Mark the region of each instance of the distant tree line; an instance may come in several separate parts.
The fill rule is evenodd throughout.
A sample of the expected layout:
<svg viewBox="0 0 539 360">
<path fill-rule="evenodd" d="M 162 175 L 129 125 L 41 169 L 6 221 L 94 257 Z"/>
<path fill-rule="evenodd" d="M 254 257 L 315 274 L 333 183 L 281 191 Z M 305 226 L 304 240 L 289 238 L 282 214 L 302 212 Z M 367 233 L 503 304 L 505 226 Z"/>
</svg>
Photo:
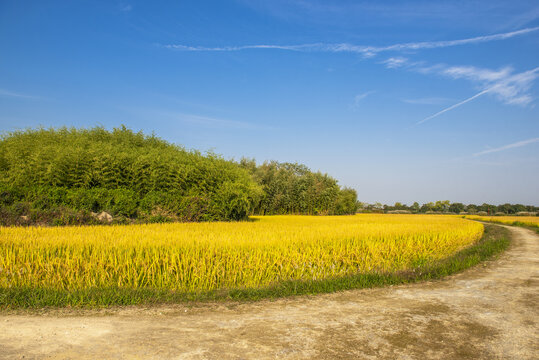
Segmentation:
<svg viewBox="0 0 539 360">
<path fill-rule="evenodd" d="M 203 154 L 167 142 L 153 135 L 149 136 L 122 127 L 109 131 L 101 127 L 89 129 L 62 128 L 19 131 L 5 134 L 0 138 L 0 224 L 69 224 L 100 223 L 99 213 L 105 212 L 113 217 L 114 222 L 211 221 L 242 220 L 253 214 L 341 214 L 356 213 L 358 196 L 354 190 L 339 187 L 336 180 L 325 174 L 311 172 L 304 165 L 272 162 L 257 166 L 254 160 L 231 161 L 213 153 Z"/>
<path fill-rule="evenodd" d="M 415 201 L 411 206 L 397 202 L 393 205 L 384 205 L 380 203 L 369 204 L 358 202 L 358 211 L 363 212 L 399 212 L 422 213 L 451 213 L 456 214 L 467 213 L 471 214 L 482 213 L 489 215 L 515 215 L 521 213 L 539 213 L 539 207 L 531 205 L 513 204 L 508 203 L 499 205 L 495 205 L 484 203 L 480 205 L 474 204 L 470 204 L 466 205 L 458 202 L 452 203 L 448 200 L 442 201 L 431 202 L 420 205 Z"/>
</svg>

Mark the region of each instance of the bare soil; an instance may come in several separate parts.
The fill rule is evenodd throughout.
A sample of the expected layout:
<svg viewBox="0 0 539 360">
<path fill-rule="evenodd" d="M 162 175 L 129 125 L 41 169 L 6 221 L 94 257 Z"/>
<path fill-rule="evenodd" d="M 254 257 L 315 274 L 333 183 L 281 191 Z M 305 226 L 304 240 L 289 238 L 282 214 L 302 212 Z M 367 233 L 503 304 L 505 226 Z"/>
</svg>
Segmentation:
<svg viewBox="0 0 539 360">
<path fill-rule="evenodd" d="M 500 258 L 443 280 L 384 288 L 348 291 L 339 293 L 246 303 L 210 303 L 143 308 L 138 307 L 97 310 L 48 310 L 41 313 L 0 313 L 0 359 L 7 359 L 511 359 L 537 359 L 539 355 L 539 236 L 525 228 L 509 228 L 514 235 L 513 244 Z"/>
</svg>

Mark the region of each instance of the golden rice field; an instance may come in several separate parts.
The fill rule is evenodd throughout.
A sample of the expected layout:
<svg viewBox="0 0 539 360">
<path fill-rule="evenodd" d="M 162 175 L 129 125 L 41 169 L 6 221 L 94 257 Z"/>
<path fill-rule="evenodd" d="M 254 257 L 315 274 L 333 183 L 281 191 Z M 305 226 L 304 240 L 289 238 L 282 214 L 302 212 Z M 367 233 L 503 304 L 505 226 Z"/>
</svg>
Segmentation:
<svg viewBox="0 0 539 360">
<path fill-rule="evenodd" d="M 278 216 L 254 217 L 252 222 L 228 223 L 187 223 L 105 226 L 65 227 L 0 227 L 0 288 L 39 288 L 65 290 L 77 290 L 89 288 L 115 287 L 135 289 L 154 288 L 191 292 L 229 288 L 246 288 L 266 286 L 284 280 L 300 280 L 321 279 L 358 273 L 389 272 L 410 269 L 430 261 L 447 257 L 479 240 L 483 233 L 483 225 L 460 218 L 436 215 L 380 215 L 363 214 L 351 216 Z"/>
<path fill-rule="evenodd" d="M 467 215 L 466 218 L 474 220 L 486 221 L 491 222 L 510 225 L 524 225 L 534 227 L 539 227 L 539 216 L 485 216 Z"/>
</svg>

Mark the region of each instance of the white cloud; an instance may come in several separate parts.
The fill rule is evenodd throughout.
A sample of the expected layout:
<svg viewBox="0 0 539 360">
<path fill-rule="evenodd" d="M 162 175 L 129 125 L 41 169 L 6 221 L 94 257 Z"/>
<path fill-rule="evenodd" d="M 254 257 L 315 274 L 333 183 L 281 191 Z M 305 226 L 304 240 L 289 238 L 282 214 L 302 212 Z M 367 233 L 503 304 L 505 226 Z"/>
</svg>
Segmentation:
<svg viewBox="0 0 539 360">
<path fill-rule="evenodd" d="M 467 66 L 451 66 L 440 64 L 426 66 L 424 62 L 412 62 L 407 58 L 399 56 L 392 56 L 381 62 L 387 68 L 402 68 L 425 74 L 436 74 L 455 79 L 465 79 L 472 82 L 480 91 L 475 95 L 456 104 L 440 111 L 418 122 L 420 124 L 475 99 L 483 94 L 490 93 L 505 104 L 528 106 L 534 99 L 528 92 L 534 82 L 539 75 L 539 67 L 522 73 L 514 74 L 513 67 L 506 67 L 496 70 Z M 293 51 L 313 51 L 338 53 L 343 52 L 357 53 L 367 57 L 372 57 L 382 52 L 392 51 L 397 52 L 401 51 L 440 48 L 504 40 L 538 31 L 539 27 L 531 27 L 515 31 L 455 40 L 400 43 L 387 46 L 362 46 L 345 43 L 337 44 L 329 44 L 321 43 L 294 45 L 257 45 L 218 47 L 208 47 L 177 45 L 164 45 L 165 48 L 187 51 L 237 51 L 249 49 L 275 49 Z M 362 98 L 354 100 L 353 108 L 357 108 Z"/>
<path fill-rule="evenodd" d="M 520 73 L 505 77 L 494 83 L 492 87 L 491 92 L 496 95 L 496 97 L 505 103 L 516 105 L 527 105 L 533 101 L 532 96 L 526 92 L 531 88 L 533 83 L 539 76 L 539 67 Z"/>
<path fill-rule="evenodd" d="M 503 40 L 537 31 L 539 27 L 532 27 L 510 32 L 475 37 L 463 39 L 439 41 L 411 42 L 407 43 L 400 43 L 387 46 L 364 46 L 345 43 L 330 44 L 322 43 L 317 43 L 293 45 L 279 45 L 265 44 L 236 46 L 214 47 L 192 46 L 172 44 L 164 45 L 165 48 L 186 51 L 238 51 L 250 49 L 275 49 L 297 51 L 343 52 L 359 53 L 366 57 L 372 57 L 379 53 L 391 51 L 397 52 L 401 51 L 440 48 Z"/>
<path fill-rule="evenodd" d="M 236 46 L 214 47 L 189 46 L 181 45 L 176 45 L 173 44 L 169 45 L 164 45 L 165 48 L 176 50 L 189 51 L 221 51 L 225 52 L 232 51 L 237 51 L 251 49 L 275 49 L 297 51 L 303 51 L 316 48 L 317 44 L 295 45 L 288 46 L 272 45 L 256 45 Z"/>
<path fill-rule="evenodd" d="M 364 98 L 365 99 L 368 96 L 375 92 L 376 91 L 369 91 L 359 94 L 358 94 L 354 97 L 354 101 L 351 107 L 352 107 L 353 110 L 357 110 L 360 106 L 360 104 Z"/>
<path fill-rule="evenodd" d="M 473 96 L 462 101 L 449 107 L 442 110 L 417 122 L 416 125 L 418 125 L 430 120 L 444 113 L 454 109 L 479 97 L 487 93 L 491 89 L 487 89 L 478 93 Z"/>
<path fill-rule="evenodd" d="M 499 70 L 494 70 L 479 68 L 472 66 L 454 66 L 443 69 L 441 72 L 444 75 L 451 77 L 455 79 L 463 78 L 468 79 L 474 81 L 479 81 L 492 82 L 500 80 L 508 77 L 508 75 L 514 70 L 510 67 L 506 67 Z"/>
<path fill-rule="evenodd" d="M 539 67 L 524 72 L 513 74 L 513 69 L 508 67 L 498 70 L 493 70 L 478 68 L 470 66 L 446 67 L 440 65 L 429 68 L 429 72 L 435 71 L 439 73 L 456 79 L 465 78 L 475 82 L 483 90 L 473 96 L 440 111 L 416 123 L 418 125 L 423 123 L 469 102 L 487 93 L 494 95 L 500 101 L 506 104 L 526 106 L 532 102 L 533 98 L 528 92 L 534 82 L 539 76 Z"/>
<path fill-rule="evenodd" d="M 382 62 L 386 67 L 387 68 L 398 68 L 403 66 L 407 64 L 408 60 L 407 58 L 401 57 L 391 57 Z"/>
<path fill-rule="evenodd" d="M 384 47 L 371 47 L 370 50 L 375 53 L 385 51 L 417 50 L 422 49 L 442 48 L 462 45 L 503 40 L 539 30 L 539 27 L 534 27 L 532 28 L 527 28 L 516 31 L 491 35 L 481 36 L 470 38 L 454 40 L 440 41 L 412 42 L 408 43 L 396 44 Z"/>
<path fill-rule="evenodd" d="M 526 140 L 521 141 L 507 145 L 496 148 L 490 149 L 473 154 L 473 156 L 479 156 L 483 155 L 502 151 L 514 148 L 520 147 L 534 143 L 539 142 L 539 136 L 538 138 L 534 138 Z"/>
</svg>

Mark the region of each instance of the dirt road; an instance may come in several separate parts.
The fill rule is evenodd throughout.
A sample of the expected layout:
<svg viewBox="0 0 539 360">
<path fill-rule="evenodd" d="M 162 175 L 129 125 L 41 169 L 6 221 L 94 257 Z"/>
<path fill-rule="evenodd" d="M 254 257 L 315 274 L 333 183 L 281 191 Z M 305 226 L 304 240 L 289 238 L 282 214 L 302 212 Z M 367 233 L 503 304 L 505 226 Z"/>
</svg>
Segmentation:
<svg viewBox="0 0 539 360">
<path fill-rule="evenodd" d="M 289 359 L 530 359 L 539 357 L 539 236 L 523 228 L 510 228 L 515 236 L 513 245 L 501 258 L 441 281 L 377 289 L 358 290 L 332 294 L 252 303 L 208 304 L 193 306 L 170 306 L 150 309 L 136 308 L 75 312 L 54 311 L 39 315 L 0 314 L 0 359 Z"/>
</svg>

